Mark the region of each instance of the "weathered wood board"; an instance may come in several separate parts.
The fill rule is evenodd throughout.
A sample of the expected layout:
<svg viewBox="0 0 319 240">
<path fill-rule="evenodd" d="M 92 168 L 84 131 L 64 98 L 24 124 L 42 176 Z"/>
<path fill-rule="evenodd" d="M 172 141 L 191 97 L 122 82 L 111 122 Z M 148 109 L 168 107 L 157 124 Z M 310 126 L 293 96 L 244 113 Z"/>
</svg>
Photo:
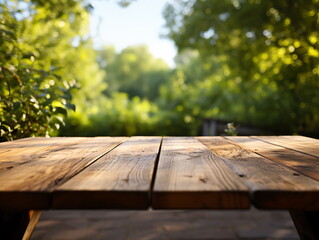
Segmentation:
<svg viewBox="0 0 319 240">
<path fill-rule="evenodd" d="M 53 200 L 53 208 L 82 208 L 97 209 L 101 208 L 108 209 L 147 209 L 150 205 L 150 192 L 153 173 L 161 142 L 161 137 L 132 137 L 115 149 L 101 158 L 61 186 L 56 189 Z"/>
<path fill-rule="evenodd" d="M 0 163 L 7 160 L 13 161 L 12 166 L 0 172 L 0 209 L 8 210 L 11 209 L 46 209 L 51 207 L 52 199 L 52 190 L 58 185 L 66 181 L 82 170 L 103 155 L 118 145 L 126 139 L 124 138 L 115 138 L 102 137 L 98 138 L 76 138 L 74 144 L 69 144 L 54 146 L 42 154 L 41 151 L 33 154 L 27 149 L 32 149 L 32 145 L 26 143 L 25 149 L 20 152 L 17 150 L 4 153 L 0 158 Z M 36 142 L 36 147 L 38 150 L 38 144 L 37 140 L 31 140 Z M 14 158 L 17 159 L 18 164 L 14 164 Z M 66 141 L 72 141 L 72 138 Z M 17 153 L 19 157 L 16 158 Z"/>
<path fill-rule="evenodd" d="M 319 182 L 303 175 L 299 174 L 295 171 L 284 166 L 278 163 L 263 157 L 237 144 L 220 137 L 199 137 L 198 139 L 226 162 L 233 170 L 235 172 L 241 176 L 243 180 L 249 188 L 251 196 L 251 200 L 256 207 L 264 209 L 299 209 L 301 208 L 310 210 L 319 209 Z M 238 137 L 234 138 L 228 138 L 231 139 L 238 139 Z"/>
<path fill-rule="evenodd" d="M 256 138 L 247 137 L 243 136 L 244 137 L 228 137 L 226 138 L 240 144 L 246 148 L 251 150 L 256 153 L 267 158 L 282 164 L 298 172 L 298 173 L 306 175 L 316 180 L 319 180 L 319 158 L 290 149 L 277 145 L 266 142 Z"/>
<path fill-rule="evenodd" d="M 242 183 L 241 178 L 232 171 L 222 160 L 194 138 L 188 137 L 166 137 L 163 140 L 153 192 L 152 199 L 152 207 L 156 209 L 221 209 L 244 208 L 249 208 L 250 206 L 248 191 L 247 187 Z"/>
</svg>

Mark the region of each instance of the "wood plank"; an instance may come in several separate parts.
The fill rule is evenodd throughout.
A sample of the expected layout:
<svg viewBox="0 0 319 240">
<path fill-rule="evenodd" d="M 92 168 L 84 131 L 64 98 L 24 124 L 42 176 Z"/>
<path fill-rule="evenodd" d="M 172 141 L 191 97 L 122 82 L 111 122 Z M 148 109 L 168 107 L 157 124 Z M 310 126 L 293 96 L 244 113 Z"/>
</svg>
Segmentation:
<svg viewBox="0 0 319 240">
<path fill-rule="evenodd" d="M 25 137 L 27 138 L 14 139 L 16 140 L 8 141 L 0 142 L 0 148 L 3 147 L 11 145 L 12 143 L 15 144 L 22 142 L 26 142 L 37 141 L 39 139 L 52 139 L 49 137 Z"/>
<path fill-rule="evenodd" d="M 76 208 L 99 209 L 145 209 L 149 207 L 149 199 L 152 177 L 161 142 L 162 137 L 132 137 L 120 146 L 104 156 L 64 184 L 56 189 L 54 193 L 53 204 L 53 208 L 64 208 L 71 209 Z"/>
<path fill-rule="evenodd" d="M 18 139 L 11 141 L 0 142 L 0 150 L 5 149 L 7 150 L 13 148 L 24 148 L 25 146 L 25 144 L 29 144 L 31 143 L 35 145 L 35 147 L 38 143 L 39 147 L 41 147 L 41 143 L 45 143 L 49 144 L 55 142 L 60 141 L 64 139 L 65 140 L 71 139 L 70 137 L 27 137 L 29 138 L 24 138 Z M 72 137 L 72 139 L 78 139 L 76 138 L 80 139 L 80 137 Z M 82 139 L 84 139 L 83 136 Z"/>
<path fill-rule="evenodd" d="M 300 173 L 308 176 L 314 179 L 319 180 L 319 158 L 312 156 L 276 145 L 266 142 L 256 138 L 252 138 L 243 136 L 244 137 L 225 137 L 228 139 L 240 144 L 245 147 L 267 158 L 280 163 L 286 166 L 291 168 Z"/>
<path fill-rule="evenodd" d="M 308 143 L 314 145 L 319 146 L 319 139 L 317 139 L 309 137 L 298 135 L 282 135 L 278 137 L 281 137 L 279 138 L 289 139 L 295 142 L 296 143 Z"/>
<path fill-rule="evenodd" d="M 310 155 L 317 157 L 319 157 L 319 140 L 301 136 L 259 136 L 257 137 L 252 137 L 254 138 L 274 144 L 287 148 L 304 153 Z"/>
<path fill-rule="evenodd" d="M 107 152 L 111 150 L 125 140 L 125 138 L 116 138 L 101 137 L 97 138 L 87 138 L 77 144 L 61 146 L 53 151 L 48 151 L 46 155 L 35 155 L 31 162 L 28 157 L 25 162 L 18 165 L 5 171 L 0 172 L 0 208 L 5 210 L 12 209 L 18 210 L 23 209 L 46 209 L 51 207 L 51 193 L 54 187 L 63 183 L 82 170 Z"/>
<path fill-rule="evenodd" d="M 194 138 L 188 137 L 165 137 L 163 141 L 155 181 L 152 198 L 152 207 L 155 209 L 230 209 L 249 208 L 250 204 L 247 186 L 243 184 L 239 176 L 234 173 L 222 160 Z"/>
<path fill-rule="evenodd" d="M 35 138 L 29 138 L 21 139 L 13 141 L 1 143 L 0 146 L 0 172 L 8 170 L 20 165 L 26 164 L 27 162 L 35 160 L 47 155 L 50 152 L 54 152 L 61 148 L 79 143 L 87 140 L 90 138 L 64 138 L 58 137 L 52 138 L 39 137 Z"/>
<path fill-rule="evenodd" d="M 229 141 L 220 137 L 201 137 L 200 140 L 202 142 L 220 157 L 238 174 L 242 176 L 242 179 L 250 189 L 252 200 L 256 207 L 263 209 L 295 209 L 314 210 L 319 209 L 319 182 L 303 175 L 299 174 L 292 170 L 278 163 L 256 154 L 238 144 Z M 229 137 L 231 140 L 235 141 L 243 137 Z"/>
</svg>

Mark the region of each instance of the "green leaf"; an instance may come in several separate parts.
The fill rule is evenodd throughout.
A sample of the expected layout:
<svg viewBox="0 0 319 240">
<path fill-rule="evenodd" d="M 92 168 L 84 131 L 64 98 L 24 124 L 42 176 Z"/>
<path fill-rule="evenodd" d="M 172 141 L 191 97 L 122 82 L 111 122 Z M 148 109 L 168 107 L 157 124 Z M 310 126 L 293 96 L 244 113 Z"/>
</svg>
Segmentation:
<svg viewBox="0 0 319 240">
<path fill-rule="evenodd" d="M 55 111 L 53 111 L 57 114 L 61 114 L 65 116 L 67 115 L 67 110 L 65 108 L 59 107 L 55 107 Z"/>
<path fill-rule="evenodd" d="M 75 104 L 68 103 L 65 105 L 67 108 L 68 109 L 72 109 L 70 110 L 76 111 L 76 105 Z"/>
</svg>

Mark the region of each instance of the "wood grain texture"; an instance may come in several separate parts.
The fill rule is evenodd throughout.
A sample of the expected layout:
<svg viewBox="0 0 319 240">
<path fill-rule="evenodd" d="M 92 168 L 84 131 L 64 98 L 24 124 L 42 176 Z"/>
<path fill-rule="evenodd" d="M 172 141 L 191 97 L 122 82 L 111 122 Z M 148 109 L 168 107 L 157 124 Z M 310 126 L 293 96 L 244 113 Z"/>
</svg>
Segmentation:
<svg viewBox="0 0 319 240">
<path fill-rule="evenodd" d="M 243 177 L 242 179 L 250 189 L 252 200 L 256 207 L 263 209 L 303 209 L 314 210 L 319 209 L 319 182 L 303 175 L 299 174 L 292 170 L 276 162 L 270 160 L 248 150 L 238 144 L 232 143 L 221 137 L 202 137 L 198 139 L 202 142 L 220 157 L 238 174 Z M 231 137 L 230 139 L 234 141 L 241 138 L 239 137 Z"/>
<path fill-rule="evenodd" d="M 274 144 L 303 153 L 317 157 L 319 157 L 319 140 L 311 138 L 300 136 L 260 136 L 256 137 L 252 137 L 254 138 Z"/>
<path fill-rule="evenodd" d="M 65 182 L 84 168 L 125 140 L 125 138 L 116 138 L 101 137 L 97 138 L 82 138 L 79 143 L 62 145 L 52 151 L 48 151 L 44 154 L 28 154 L 24 157 L 24 151 L 21 151 L 21 155 L 17 157 L 19 164 L 13 167 L 0 172 L 0 209 L 13 209 L 17 210 L 24 209 L 46 209 L 51 207 L 51 193 L 54 187 Z M 72 142 L 72 137 L 68 139 Z M 25 147 L 29 148 L 29 144 Z"/>
<path fill-rule="evenodd" d="M 221 209 L 244 208 L 249 208 L 250 205 L 247 187 L 242 182 L 239 176 L 234 173 L 222 160 L 194 138 L 188 137 L 165 137 L 163 141 L 155 181 L 152 198 L 152 207 L 155 209 Z"/>
<path fill-rule="evenodd" d="M 240 144 L 245 147 L 267 158 L 280 163 L 291 168 L 300 173 L 308 176 L 316 180 L 319 180 L 319 158 L 289 149 L 276 145 L 257 139 L 259 138 L 243 137 L 228 137 L 226 138 Z"/>
<path fill-rule="evenodd" d="M 41 158 L 51 152 L 54 152 L 61 148 L 72 145 L 88 140 L 88 138 L 64 138 L 58 137 L 52 138 L 39 137 L 35 138 L 26 138 L 13 141 L 0 143 L 0 173 L 3 171 L 9 170 L 17 166 L 25 164 L 30 161 Z"/>
<path fill-rule="evenodd" d="M 117 148 L 101 158 L 80 173 L 58 188 L 54 191 L 53 208 L 64 208 L 113 209 L 119 208 L 124 209 L 144 209 L 149 207 L 149 199 L 152 177 L 162 137 L 132 137 Z"/>
</svg>

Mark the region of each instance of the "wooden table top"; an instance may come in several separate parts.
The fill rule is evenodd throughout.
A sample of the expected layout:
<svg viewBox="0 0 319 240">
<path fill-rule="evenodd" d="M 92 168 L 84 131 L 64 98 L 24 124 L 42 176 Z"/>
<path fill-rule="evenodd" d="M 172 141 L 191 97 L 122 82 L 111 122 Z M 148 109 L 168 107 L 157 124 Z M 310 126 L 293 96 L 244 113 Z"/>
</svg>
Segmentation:
<svg viewBox="0 0 319 240">
<path fill-rule="evenodd" d="M 319 210 L 319 140 L 300 136 L 264 136 L 262 137 L 107 137 L 29 138 L 8 142 L 0 143 L 0 210 L 51 209 L 145 209 L 149 208 L 158 209 L 246 209 L 253 205 L 261 209 L 288 209 Z"/>
</svg>

